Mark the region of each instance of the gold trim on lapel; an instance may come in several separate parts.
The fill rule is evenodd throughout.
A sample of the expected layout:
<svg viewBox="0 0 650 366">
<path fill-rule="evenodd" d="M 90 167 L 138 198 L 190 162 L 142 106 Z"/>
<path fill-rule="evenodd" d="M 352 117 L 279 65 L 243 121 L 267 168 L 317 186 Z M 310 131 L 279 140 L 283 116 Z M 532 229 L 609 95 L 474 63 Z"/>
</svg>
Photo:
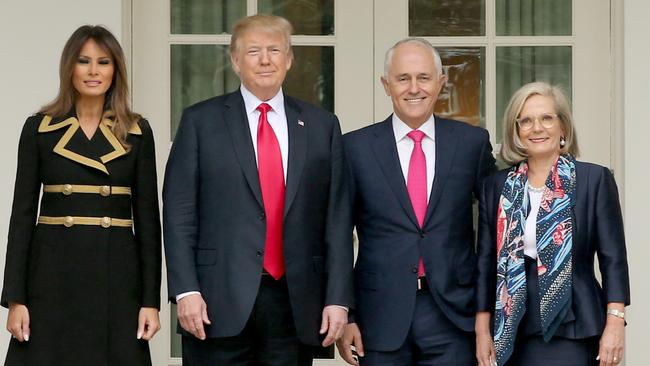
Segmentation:
<svg viewBox="0 0 650 366">
<path fill-rule="evenodd" d="M 109 126 L 108 122 L 109 120 L 105 119 L 99 124 L 99 128 L 105 137 L 114 149 L 114 151 L 104 155 L 100 159 L 104 164 L 121 156 L 127 153 L 123 146 L 119 142 L 117 138 L 112 132 Z"/>
<path fill-rule="evenodd" d="M 114 123 L 107 118 L 103 119 L 99 125 L 99 130 L 113 148 L 113 151 L 100 157 L 101 162 L 87 157 L 67 149 L 66 147 L 76 132 L 80 127 L 79 121 L 74 117 L 69 117 L 63 121 L 51 124 L 52 117 L 45 115 L 39 126 L 38 132 L 41 133 L 49 132 L 69 126 L 68 129 L 57 143 L 53 149 L 54 152 L 66 158 L 79 163 L 99 170 L 110 175 L 105 164 L 117 158 L 126 154 L 127 152 L 113 133 L 110 128 Z M 129 131 L 130 134 L 141 135 L 142 131 L 136 122 Z"/>
</svg>

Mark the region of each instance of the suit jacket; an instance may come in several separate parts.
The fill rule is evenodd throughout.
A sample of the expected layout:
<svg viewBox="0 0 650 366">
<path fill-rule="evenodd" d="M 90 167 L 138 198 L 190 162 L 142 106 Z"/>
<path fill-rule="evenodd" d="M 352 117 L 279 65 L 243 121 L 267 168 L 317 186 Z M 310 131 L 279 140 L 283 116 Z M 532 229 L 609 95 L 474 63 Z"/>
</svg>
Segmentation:
<svg viewBox="0 0 650 366">
<path fill-rule="evenodd" d="M 573 338 L 585 338 L 601 334 L 606 320 L 606 304 L 610 302 L 621 302 L 629 305 L 630 301 L 629 278 L 622 218 L 617 188 L 613 176 L 607 168 L 592 163 L 576 162 L 576 197 L 572 207 L 574 224 L 573 229 L 573 244 L 572 307 L 563 323 L 571 323 L 564 335 Z M 496 281 L 496 222 L 499 199 L 510 168 L 499 171 L 485 180 L 480 208 L 478 252 L 479 260 L 478 264 L 479 274 L 477 293 L 478 311 L 493 311 L 495 303 Z M 598 256 L 602 281 L 602 288 L 596 277 L 594 271 L 594 254 Z"/>
<path fill-rule="evenodd" d="M 494 170 L 494 161 L 487 131 L 459 122 L 435 117 L 435 175 L 423 228 L 419 226 L 409 198 L 397 151 L 391 116 L 384 121 L 344 135 L 344 144 L 351 171 L 354 222 L 359 238 L 359 250 L 355 270 L 355 304 L 354 319 L 360 327 L 366 348 L 381 351 L 393 351 L 403 344 L 411 324 L 417 290 L 418 260 L 421 255 L 433 298 L 444 314 L 461 329 L 472 332 L 474 325 L 474 293 L 476 261 L 472 214 L 473 197 L 479 192 L 482 178 Z"/>
<path fill-rule="evenodd" d="M 254 151 L 242 96 L 238 91 L 201 102 L 185 110 L 168 160 L 163 193 L 164 207 L 164 232 L 170 301 L 180 293 L 197 290 L 202 293 L 212 325 L 206 328 L 207 337 L 227 337 L 239 334 L 245 326 L 254 304 L 261 278 L 265 240 L 265 216 Z M 316 345 L 323 306 L 332 304 L 352 306 L 352 245 L 350 236 L 348 190 L 339 123 L 333 114 L 292 98 L 284 96 L 289 138 L 289 147 L 283 244 L 289 295 L 298 336 L 304 343 Z"/>
</svg>

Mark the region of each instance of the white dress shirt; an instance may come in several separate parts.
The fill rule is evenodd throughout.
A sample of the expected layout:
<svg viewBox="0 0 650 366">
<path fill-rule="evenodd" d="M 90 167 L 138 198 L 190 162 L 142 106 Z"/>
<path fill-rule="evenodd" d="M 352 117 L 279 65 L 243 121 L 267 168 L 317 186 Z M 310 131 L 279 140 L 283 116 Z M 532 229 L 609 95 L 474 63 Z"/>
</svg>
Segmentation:
<svg viewBox="0 0 650 366">
<path fill-rule="evenodd" d="M 414 130 L 398 118 L 396 114 L 392 115 L 392 124 L 400 163 L 402 170 L 404 180 L 408 185 L 408 172 L 411 155 L 414 147 L 414 142 L 407 134 Z M 433 114 L 429 119 L 417 129 L 423 132 L 425 136 L 422 141 L 422 148 L 425 154 L 427 174 L 427 203 L 430 197 L 435 173 L 435 120 Z"/>
<path fill-rule="evenodd" d="M 266 103 L 270 105 L 272 110 L 267 113 L 267 119 L 273 130 L 279 143 L 281 152 L 284 176 L 286 185 L 289 142 L 288 131 L 288 125 L 285 111 L 284 100 L 282 89 L 272 98 L 266 101 L 262 101 L 241 85 L 240 90 L 243 97 L 255 154 L 256 162 L 258 158 L 257 151 L 257 131 L 261 112 L 256 109 L 262 103 Z"/>
</svg>

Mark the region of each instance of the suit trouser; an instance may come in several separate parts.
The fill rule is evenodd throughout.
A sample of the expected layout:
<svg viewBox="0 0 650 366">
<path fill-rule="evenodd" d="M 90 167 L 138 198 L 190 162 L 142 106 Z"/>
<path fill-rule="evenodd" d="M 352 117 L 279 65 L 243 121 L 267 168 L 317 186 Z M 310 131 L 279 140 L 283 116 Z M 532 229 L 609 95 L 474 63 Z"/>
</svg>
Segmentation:
<svg viewBox="0 0 650 366">
<path fill-rule="evenodd" d="M 549 342 L 544 342 L 542 337 L 541 326 L 539 286 L 537 271 L 537 261 L 526 256 L 525 261 L 526 269 L 527 303 L 526 312 L 519 326 L 514 351 L 506 365 L 511 366 L 523 365 L 528 366 L 590 366 L 599 364 L 595 359 L 598 353 L 598 345 L 599 337 L 594 337 L 582 339 L 573 339 L 560 335 L 553 336 Z M 556 333 L 563 334 L 569 333 L 565 328 L 573 325 L 569 323 L 564 323 L 560 327 Z"/>
<path fill-rule="evenodd" d="M 365 349 L 365 357 L 361 358 L 361 366 L 472 366 L 476 365 L 475 352 L 475 336 L 473 332 L 465 332 L 456 327 L 442 312 L 427 289 L 418 291 L 413 319 L 405 342 L 398 350 L 391 352 L 382 352 Z"/>
<path fill-rule="evenodd" d="M 242 332 L 238 336 L 219 338 L 209 338 L 203 341 L 190 336 L 183 336 L 183 366 L 305 366 L 312 365 L 313 355 L 313 348 L 302 344 L 297 337 L 289 299 L 289 295 L 285 277 L 277 281 L 268 275 L 263 275 L 257 297 L 250 317 Z M 218 323 L 211 326 L 218 327 Z"/>
</svg>

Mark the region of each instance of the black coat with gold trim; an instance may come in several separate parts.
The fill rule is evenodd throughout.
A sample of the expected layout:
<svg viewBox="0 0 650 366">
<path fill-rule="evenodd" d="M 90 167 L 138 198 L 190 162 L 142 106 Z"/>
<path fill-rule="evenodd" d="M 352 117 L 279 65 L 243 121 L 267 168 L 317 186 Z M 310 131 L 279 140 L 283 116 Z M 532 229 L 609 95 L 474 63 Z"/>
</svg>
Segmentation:
<svg viewBox="0 0 650 366">
<path fill-rule="evenodd" d="M 11 340 L 5 365 L 147 365 L 151 364 L 147 343 L 136 339 L 138 313 L 140 307 L 160 307 L 161 247 L 154 144 L 152 131 L 146 121 L 142 120 L 130 130 L 127 139 L 131 151 L 125 151 L 111 131 L 112 121 L 104 119 L 91 139 L 87 138 L 75 117 L 56 119 L 37 114 L 27 119 L 20 138 L 17 173 L 7 249 L 2 305 L 14 302 L 26 304 L 30 315 L 30 341 L 22 343 Z"/>
</svg>

